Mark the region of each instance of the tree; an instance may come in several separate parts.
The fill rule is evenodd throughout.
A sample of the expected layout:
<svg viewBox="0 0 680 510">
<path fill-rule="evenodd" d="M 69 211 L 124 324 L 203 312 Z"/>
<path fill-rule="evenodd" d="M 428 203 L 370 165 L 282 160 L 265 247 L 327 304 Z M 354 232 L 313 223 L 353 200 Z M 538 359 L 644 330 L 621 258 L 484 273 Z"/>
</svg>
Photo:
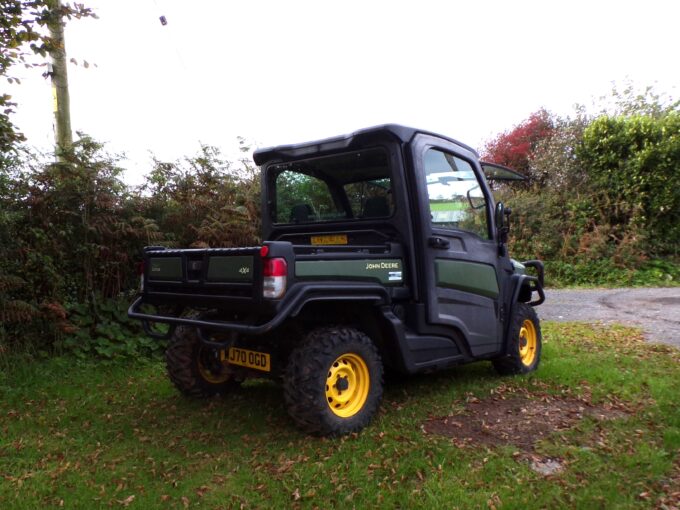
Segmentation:
<svg viewBox="0 0 680 510">
<path fill-rule="evenodd" d="M 662 117 L 674 111 L 680 112 L 680 101 L 663 92 L 658 92 L 653 86 L 639 87 L 630 81 L 625 81 L 622 88 L 614 83 L 610 96 L 599 97 L 599 101 L 603 106 L 597 116 L 626 117 L 638 115 L 656 118 Z"/>
<path fill-rule="evenodd" d="M 543 189 L 558 192 L 566 191 L 572 193 L 586 182 L 587 176 L 576 155 L 576 150 L 582 139 L 583 132 L 591 121 L 583 110 L 577 110 L 575 117 L 552 117 L 553 128 L 549 137 L 543 138 L 536 143 L 529 156 L 530 173 L 536 181 L 541 183 Z"/>
<path fill-rule="evenodd" d="M 540 176 L 535 174 L 530 163 L 531 157 L 538 144 L 552 135 L 554 128 L 552 116 L 547 110 L 541 109 L 531 115 L 525 120 L 509 131 L 501 133 L 487 143 L 482 152 L 482 159 L 510 167 L 518 171 L 528 177 L 531 183 L 540 181 Z"/>
<path fill-rule="evenodd" d="M 0 78 L 5 78 L 10 84 L 20 81 L 11 75 L 11 69 L 16 66 L 36 67 L 42 64 L 29 61 L 29 57 L 32 53 L 45 58 L 55 48 L 52 40 L 41 29 L 53 21 L 55 16 L 68 19 L 88 16 L 96 17 L 90 9 L 79 3 L 60 5 L 56 13 L 50 0 L 0 0 Z M 25 138 L 11 121 L 11 115 L 17 106 L 8 94 L 0 94 L 0 168 L 4 168 L 8 157 Z"/>
</svg>

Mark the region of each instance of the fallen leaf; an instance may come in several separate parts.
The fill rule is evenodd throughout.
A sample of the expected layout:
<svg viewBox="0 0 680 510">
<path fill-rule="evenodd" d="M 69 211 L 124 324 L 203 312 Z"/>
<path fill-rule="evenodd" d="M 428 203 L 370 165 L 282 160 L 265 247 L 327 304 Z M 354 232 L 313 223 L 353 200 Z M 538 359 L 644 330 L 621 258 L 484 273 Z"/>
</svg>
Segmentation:
<svg viewBox="0 0 680 510">
<path fill-rule="evenodd" d="M 134 500 L 135 499 L 135 495 L 131 495 L 126 498 L 122 500 L 117 500 L 118 503 L 125 507 L 129 506 Z"/>
</svg>

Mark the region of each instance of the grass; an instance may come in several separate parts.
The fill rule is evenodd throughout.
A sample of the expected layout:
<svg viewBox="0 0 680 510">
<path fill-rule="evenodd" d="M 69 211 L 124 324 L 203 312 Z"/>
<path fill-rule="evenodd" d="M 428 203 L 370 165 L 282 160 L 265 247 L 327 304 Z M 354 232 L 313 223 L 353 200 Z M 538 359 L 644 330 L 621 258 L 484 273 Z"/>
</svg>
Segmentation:
<svg viewBox="0 0 680 510">
<path fill-rule="evenodd" d="M 546 278 L 547 285 L 558 288 L 563 287 L 579 287 L 583 288 L 602 287 L 648 287 L 652 286 L 665 287 L 680 286 L 680 262 L 676 259 L 659 259 L 646 261 L 636 268 L 626 268 L 616 264 L 610 259 L 604 258 L 600 260 L 577 263 L 572 263 L 554 260 L 545 262 Z"/>
<path fill-rule="evenodd" d="M 388 383 L 380 415 L 363 433 L 339 439 L 310 438 L 297 431 L 287 417 L 278 385 L 255 380 L 233 395 L 198 402 L 182 398 L 171 388 L 160 363 L 116 364 L 79 363 L 65 358 L 11 367 L 0 375 L 0 509 L 68 508 L 334 508 L 650 508 L 677 505 L 680 494 L 680 411 L 678 407 L 680 352 L 669 347 L 643 344 L 637 331 L 627 328 L 545 323 L 544 359 L 538 372 L 527 377 L 499 378 L 486 363 L 477 363 L 447 372 Z M 448 438 L 424 434 L 421 427 L 427 419 L 459 411 L 470 398 L 485 398 L 501 387 L 536 394 L 592 395 L 593 402 L 621 401 L 634 412 L 629 417 L 602 422 L 586 417 L 573 428 L 538 443 L 535 454 L 563 459 L 566 470 L 548 478 L 533 471 L 511 445 L 499 447 L 458 447 Z"/>
<path fill-rule="evenodd" d="M 444 202 L 430 201 L 430 211 L 460 211 L 465 210 L 469 207 L 465 202 L 459 201 L 452 201 Z"/>
</svg>

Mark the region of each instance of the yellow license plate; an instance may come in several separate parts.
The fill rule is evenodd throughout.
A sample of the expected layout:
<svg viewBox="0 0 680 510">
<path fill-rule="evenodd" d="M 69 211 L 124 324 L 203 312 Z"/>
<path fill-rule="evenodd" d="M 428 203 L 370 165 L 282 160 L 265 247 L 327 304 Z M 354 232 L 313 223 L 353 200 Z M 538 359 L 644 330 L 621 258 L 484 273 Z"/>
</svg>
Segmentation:
<svg viewBox="0 0 680 510">
<path fill-rule="evenodd" d="M 311 236 L 311 245 L 348 245 L 348 239 L 347 235 L 325 235 L 323 236 Z"/>
<path fill-rule="evenodd" d="M 220 350 L 220 356 L 222 361 L 226 361 L 231 364 L 242 366 L 262 371 L 269 372 L 271 368 L 270 354 L 261 352 L 238 348 L 232 347 L 228 351 Z"/>
</svg>

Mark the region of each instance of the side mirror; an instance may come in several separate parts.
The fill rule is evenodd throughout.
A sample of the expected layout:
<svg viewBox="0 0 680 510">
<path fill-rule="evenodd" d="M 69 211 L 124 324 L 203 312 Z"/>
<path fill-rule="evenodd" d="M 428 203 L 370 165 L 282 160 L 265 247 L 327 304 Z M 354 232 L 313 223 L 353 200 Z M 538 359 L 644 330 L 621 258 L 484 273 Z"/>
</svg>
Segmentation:
<svg viewBox="0 0 680 510">
<path fill-rule="evenodd" d="M 473 210 L 478 210 L 484 208 L 486 205 L 486 199 L 482 196 L 478 197 L 472 196 L 472 193 L 481 187 L 477 185 L 467 190 L 469 191 L 466 192 L 468 202 L 470 206 Z"/>
<path fill-rule="evenodd" d="M 512 211 L 510 208 L 506 208 L 502 202 L 498 202 L 496 206 L 495 213 L 495 221 L 498 234 L 499 245 L 503 246 L 507 243 L 509 230 L 509 217 Z"/>
</svg>

